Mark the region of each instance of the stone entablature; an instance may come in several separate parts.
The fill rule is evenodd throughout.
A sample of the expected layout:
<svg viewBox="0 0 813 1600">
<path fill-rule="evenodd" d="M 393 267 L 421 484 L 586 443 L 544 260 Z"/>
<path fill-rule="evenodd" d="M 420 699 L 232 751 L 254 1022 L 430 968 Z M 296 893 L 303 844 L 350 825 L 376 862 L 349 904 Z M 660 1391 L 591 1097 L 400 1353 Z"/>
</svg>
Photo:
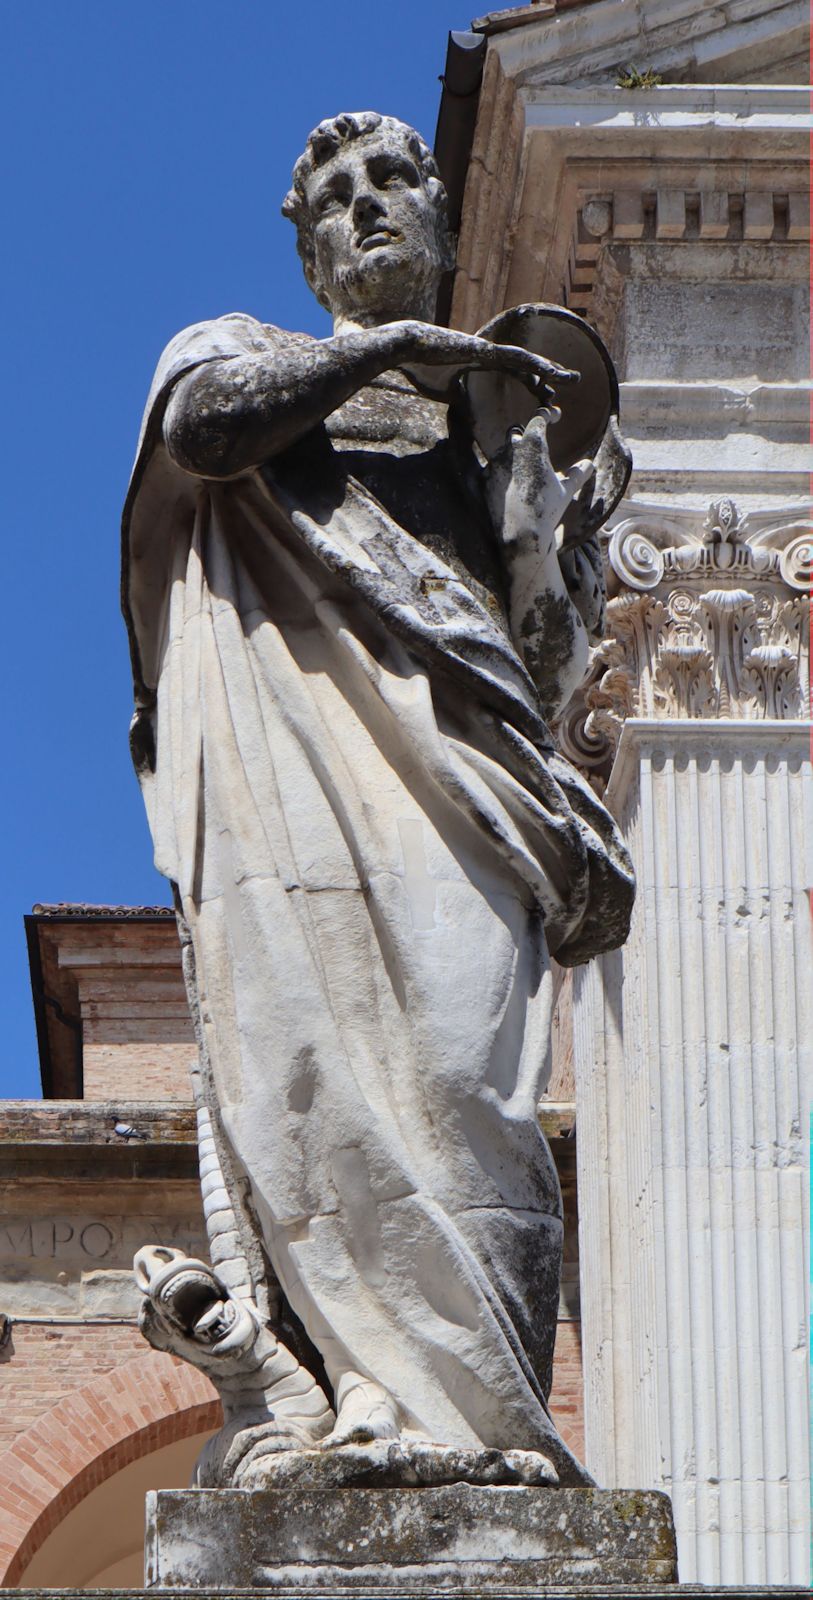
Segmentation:
<svg viewBox="0 0 813 1600">
<path fill-rule="evenodd" d="M 478 129 L 469 170 L 452 309 L 453 325 L 475 329 L 505 305 L 531 300 L 564 301 L 588 316 L 601 256 L 622 244 L 704 245 L 703 277 L 728 276 L 725 252 L 770 243 L 799 251 L 800 281 L 807 281 L 802 256 L 810 233 L 807 175 L 807 136 L 811 123 L 808 91 L 794 86 L 705 85 L 666 83 L 652 88 L 620 91 L 608 83 L 593 88 L 540 85 L 511 75 L 502 39 L 491 43 L 484 73 Z M 497 231 L 507 242 L 500 253 L 490 248 Z"/>
<path fill-rule="evenodd" d="M 810 203 L 807 189 L 789 189 L 787 171 L 778 164 L 773 168 L 753 165 L 744 182 L 741 163 L 715 161 L 705 166 L 696 163 L 664 163 L 641 174 L 619 174 L 619 186 L 598 190 L 582 189 L 570 243 L 563 286 L 565 300 L 569 307 L 590 319 L 600 251 L 624 243 L 713 243 L 730 246 L 753 243 L 804 244 L 810 240 Z M 729 276 L 731 251 L 714 262 Z"/>
<path fill-rule="evenodd" d="M 809 43 L 809 13 L 804 0 L 724 0 L 712 6 L 704 0 L 594 0 L 531 0 L 531 4 L 493 11 L 471 24 L 475 30 L 500 41 L 505 69 L 517 73 L 525 84 L 613 83 L 627 65 L 650 68 L 668 80 L 718 83 L 733 76 L 741 83 L 801 82 L 807 70 Z"/>
<path fill-rule="evenodd" d="M 550 41 L 541 23 L 490 38 L 466 190 L 451 313 L 453 324 L 474 330 L 507 305 L 536 301 L 564 303 L 594 324 L 613 356 L 621 382 L 621 425 L 633 453 L 632 498 L 733 496 L 754 510 L 786 498 L 798 503 L 809 491 L 808 256 L 808 149 L 811 120 L 808 90 L 783 83 L 773 85 L 664 83 L 647 89 L 620 89 L 606 78 L 590 87 L 591 62 L 578 87 L 538 74 L 540 40 Z M 577 10 L 580 27 L 590 17 L 600 30 L 613 6 Z"/>
<path fill-rule="evenodd" d="M 132 1277 L 132 1255 L 147 1240 L 175 1244 L 196 1255 L 207 1249 L 199 1189 L 195 1120 L 191 1109 L 143 1102 L 47 1102 L 43 1104 L 10 1101 L 0 1105 L 0 1277 L 3 1281 L 2 1311 L 19 1327 L 20 1348 L 8 1375 L 12 1385 L 24 1360 L 25 1330 L 38 1326 L 136 1320 L 139 1300 Z"/>
</svg>

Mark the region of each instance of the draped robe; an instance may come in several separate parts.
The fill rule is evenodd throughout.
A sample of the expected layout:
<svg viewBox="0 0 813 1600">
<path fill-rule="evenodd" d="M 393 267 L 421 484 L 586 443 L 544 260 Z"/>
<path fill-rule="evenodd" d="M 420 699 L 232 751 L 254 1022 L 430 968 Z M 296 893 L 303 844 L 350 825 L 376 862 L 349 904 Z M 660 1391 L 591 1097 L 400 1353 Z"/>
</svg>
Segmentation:
<svg viewBox="0 0 813 1600">
<path fill-rule="evenodd" d="M 150 394 L 124 522 L 124 596 L 137 684 L 134 746 L 159 868 L 176 886 L 194 948 L 204 1054 L 233 1171 L 247 1180 L 264 1245 L 288 1300 L 321 1354 L 332 1382 L 348 1369 L 376 1378 L 397 1402 L 404 1427 L 442 1443 L 544 1449 L 568 1482 L 581 1476 L 547 1413 L 561 1250 L 561 1203 L 554 1165 L 537 1121 L 537 1102 L 549 1075 L 552 977 L 548 953 L 569 965 L 624 942 L 633 897 L 630 863 L 611 818 L 579 775 L 555 752 L 532 685 L 497 607 L 463 568 L 404 528 L 357 472 L 363 440 L 349 453 L 323 428 L 273 461 L 228 481 L 199 479 L 174 466 L 163 443 L 162 417 L 174 383 L 203 362 L 276 351 L 290 336 L 239 314 L 186 330 L 165 351 Z M 413 440 L 406 450 L 418 476 L 427 457 Z M 359 403 L 375 408 L 380 398 L 372 387 Z"/>
</svg>

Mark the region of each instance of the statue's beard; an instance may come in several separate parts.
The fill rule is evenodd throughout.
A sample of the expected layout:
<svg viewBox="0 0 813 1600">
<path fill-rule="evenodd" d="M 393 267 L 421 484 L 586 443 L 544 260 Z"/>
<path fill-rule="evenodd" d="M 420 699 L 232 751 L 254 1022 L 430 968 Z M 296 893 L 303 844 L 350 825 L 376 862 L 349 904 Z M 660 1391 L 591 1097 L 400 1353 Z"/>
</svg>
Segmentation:
<svg viewBox="0 0 813 1600">
<path fill-rule="evenodd" d="M 347 263 L 334 268 L 326 296 L 333 314 L 370 317 L 383 321 L 412 316 L 430 317 L 434 314 L 440 271 L 436 258 L 428 249 L 416 257 L 401 255 L 386 248 L 361 258 L 358 263 Z"/>
</svg>

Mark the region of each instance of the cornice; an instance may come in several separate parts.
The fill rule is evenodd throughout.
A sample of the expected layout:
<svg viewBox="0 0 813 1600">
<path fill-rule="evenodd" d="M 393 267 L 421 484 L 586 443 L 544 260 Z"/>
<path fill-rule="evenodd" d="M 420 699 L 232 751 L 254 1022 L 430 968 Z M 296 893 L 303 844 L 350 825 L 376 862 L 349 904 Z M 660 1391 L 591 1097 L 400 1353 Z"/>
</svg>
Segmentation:
<svg viewBox="0 0 813 1600">
<path fill-rule="evenodd" d="M 517 25 L 507 29 L 499 19 L 485 18 L 474 27 L 491 32 L 490 49 L 499 54 L 503 70 L 523 83 L 614 82 L 619 71 L 633 63 L 641 71 L 648 69 L 668 79 L 719 82 L 763 81 L 788 61 L 807 58 L 808 7 L 805 0 L 723 0 L 713 5 L 707 0 L 603 0 L 599 5 L 540 7 L 536 18 L 525 8 L 518 12 Z"/>
<path fill-rule="evenodd" d="M 517 85 L 517 93 L 526 113 L 526 121 L 529 128 L 575 124 L 588 133 L 592 127 L 644 129 L 649 135 L 677 126 L 735 128 L 739 131 L 810 127 L 813 120 L 810 107 L 810 89 L 804 85 L 688 84 L 662 84 L 647 89 L 625 90 L 606 83 L 590 87 L 565 85 Z"/>
<path fill-rule="evenodd" d="M 778 243 L 791 247 L 809 240 L 809 138 L 813 122 L 808 91 L 797 87 L 675 84 L 631 92 L 607 85 L 524 87 L 506 71 L 499 53 L 489 49 L 464 200 L 452 310 L 452 324 L 473 331 L 505 306 L 532 300 L 560 302 L 590 318 L 593 287 L 606 268 L 612 280 L 614 268 L 607 255 L 620 245 L 693 248 L 692 240 L 726 251 Z M 721 277 L 731 266 L 720 260 Z"/>
</svg>

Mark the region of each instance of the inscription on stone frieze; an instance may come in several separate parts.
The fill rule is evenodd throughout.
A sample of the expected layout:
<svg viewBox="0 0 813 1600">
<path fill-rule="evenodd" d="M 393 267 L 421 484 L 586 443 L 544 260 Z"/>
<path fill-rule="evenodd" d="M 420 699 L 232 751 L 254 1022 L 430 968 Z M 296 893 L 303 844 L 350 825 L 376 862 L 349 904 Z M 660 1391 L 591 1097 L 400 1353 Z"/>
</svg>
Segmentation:
<svg viewBox="0 0 813 1600">
<path fill-rule="evenodd" d="M 197 1219 L 174 1219 L 134 1216 L 114 1216 L 103 1219 L 85 1214 L 29 1218 L 11 1215 L 0 1216 L 0 1261 L 59 1261 L 110 1266 L 129 1265 L 136 1250 L 146 1243 L 166 1244 L 180 1248 L 193 1255 L 209 1254 L 201 1222 Z"/>
</svg>

